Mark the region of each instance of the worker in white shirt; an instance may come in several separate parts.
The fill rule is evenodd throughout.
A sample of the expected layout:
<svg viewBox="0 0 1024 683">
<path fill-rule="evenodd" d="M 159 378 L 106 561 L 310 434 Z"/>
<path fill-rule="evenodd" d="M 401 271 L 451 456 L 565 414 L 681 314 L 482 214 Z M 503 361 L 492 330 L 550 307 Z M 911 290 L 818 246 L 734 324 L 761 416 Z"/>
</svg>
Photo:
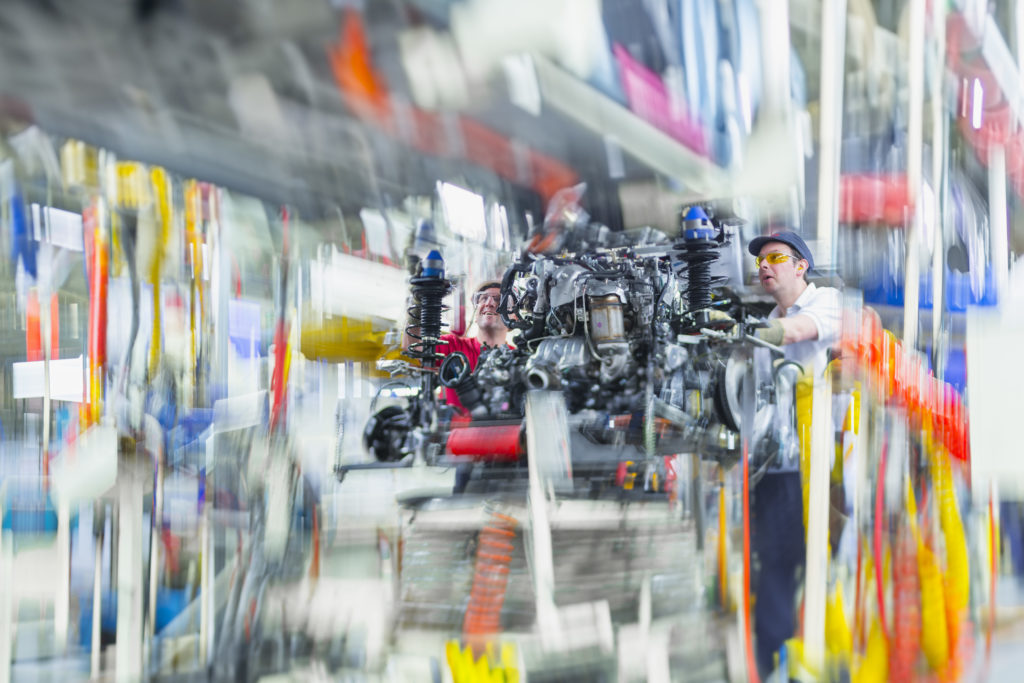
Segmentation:
<svg viewBox="0 0 1024 683">
<path fill-rule="evenodd" d="M 784 346 L 784 357 L 802 365 L 805 371 L 820 377 L 828 364 L 828 349 L 838 341 L 841 313 L 840 291 L 831 287 L 818 287 L 806 279 L 807 273 L 814 268 L 813 256 L 803 239 L 796 232 L 785 231 L 753 239 L 748 248 L 751 254 L 757 257 L 758 277 L 763 288 L 777 303 L 768 318 L 769 326 L 757 331 L 756 336 L 776 345 Z"/>
<path fill-rule="evenodd" d="M 758 570 L 751 586 L 756 596 L 754 615 L 755 648 L 757 664 L 762 680 L 774 670 L 774 656 L 786 640 L 793 636 L 796 628 L 798 579 L 805 561 L 801 479 L 799 469 L 767 470 L 753 489 L 752 522 L 752 547 L 758 558 Z M 841 314 L 840 292 L 833 287 L 819 287 L 807 281 L 807 273 L 814 268 L 813 255 L 803 239 L 795 232 L 782 231 L 752 239 L 747 249 L 755 257 L 760 284 L 776 303 L 767 320 L 768 326 L 757 330 L 755 336 L 782 347 L 786 359 L 800 364 L 807 373 L 820 378 L 827 368 L 829 348 L 838 343 Z"/>
</svg>

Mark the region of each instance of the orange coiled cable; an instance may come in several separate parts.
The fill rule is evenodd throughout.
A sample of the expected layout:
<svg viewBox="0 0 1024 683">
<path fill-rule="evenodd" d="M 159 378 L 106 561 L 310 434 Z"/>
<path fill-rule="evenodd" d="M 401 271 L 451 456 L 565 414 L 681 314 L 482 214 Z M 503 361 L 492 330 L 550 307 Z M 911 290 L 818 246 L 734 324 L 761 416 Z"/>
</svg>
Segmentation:
<svg viewBox="0 0 1024 683">
<path fill-rule="evenodd" d="M 518 522 L 516 518 L 491 510 L 489 523 L 481 530 L 478 540 L 474 576 L 464 617 L 463 628 L 464 637 L 478 657 L 490 638 L 500 632 L 500 618 L 508 584 L 509 572 Z"/>
<path fill-rule="evenodd" d="M 899 533 L 894 554 L 893 573 L 893 645 L 889 659 L 889 680 L 910 682 L 917 679 L 917 663 L 921 648 L 921 622 L 920 585 L 916 541 L 908 525 L 904 524 Z"/>
</svg>

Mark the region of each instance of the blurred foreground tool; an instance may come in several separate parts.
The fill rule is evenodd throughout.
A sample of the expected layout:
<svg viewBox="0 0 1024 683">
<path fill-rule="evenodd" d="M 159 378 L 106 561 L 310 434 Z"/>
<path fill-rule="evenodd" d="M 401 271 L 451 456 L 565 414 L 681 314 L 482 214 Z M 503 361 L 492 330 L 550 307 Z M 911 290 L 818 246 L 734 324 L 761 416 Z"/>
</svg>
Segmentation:
<svg viewBox="0 0 1024 683">
<path fill-rule="evenodd" d="M 371 362 L 386 355 L 385 338 L 387 330 L 374 322 L 342 316 L 323 317 L 318 319 L 313 315 L 304 315 L 300 339 L 300 350 L 304 357 L 332 362 L 354 361 L 359 362 Z"/>
<path fill-rule="evenodd" d="M 470 645 L 460 649 L 458 642 L 453 640 L 446 643 L 446 656 L 452 676 L 453 683 L 516 683 L 520 680 L 515 645 L 508 643 L 500 645 L 500 651 L 496 653 L 493 644 L 488 644 L 486 651 L 477 658 L 474 657 L 473 649 Z"/>
</svg>

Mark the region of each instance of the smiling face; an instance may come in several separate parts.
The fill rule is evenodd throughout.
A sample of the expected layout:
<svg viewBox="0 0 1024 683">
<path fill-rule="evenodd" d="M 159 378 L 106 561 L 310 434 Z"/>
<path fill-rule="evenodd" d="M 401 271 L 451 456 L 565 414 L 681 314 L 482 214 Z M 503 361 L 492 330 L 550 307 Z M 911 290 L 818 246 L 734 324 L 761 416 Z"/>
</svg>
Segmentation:
<svg viewBox="0 0 1024 683">
<path fill-rule="evenodd" d="M 500 288 L 493 287 L 482 290 L 476 294 L 474 298 L 477 308 L 476 321 L 477 325 L 481 331 L 495 332 L 506 329 L 504 324 L 497 312 L 497 308 L 500 300 Z"/>
<path fill-rule="evenodd" d="M 792 304 L 806 286 L 804 275 L 808 266 L 808 261 L 800 258 L 789 245 L 779 242 L 766 242 L 759 251 L 759 257 L 762 258 L 758 271 L 759 280 L 765 291 L 780 303 Z M 769 254 L 782 254 L 789 257 L 778 263 L 772 263 L 765 257 Z"/>
</svg>

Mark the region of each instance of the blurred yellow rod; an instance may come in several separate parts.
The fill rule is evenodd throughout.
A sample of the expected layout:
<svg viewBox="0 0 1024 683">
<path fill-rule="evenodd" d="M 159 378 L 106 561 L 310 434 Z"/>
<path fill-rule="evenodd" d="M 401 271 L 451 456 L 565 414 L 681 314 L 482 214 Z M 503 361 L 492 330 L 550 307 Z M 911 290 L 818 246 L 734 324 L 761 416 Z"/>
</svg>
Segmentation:
<svg viewBox="0 0 1024 683">
<path fill-rule="evenodd" d="M 924 40 L 926 17 L 925 0 L 910 0 L 909 11 L 908 80 L 909 102 L 907 155 L 907 174 L 908 204 L 912 209 L 913 213 L 906 241 L 905 284 L 903 338 L 905 349 L 916 349 L 918 320 L 920 260 L 919 254 L 922 208 L 919 204 L 920 190 L 922 179 L 923 153 Z"/>
<path fill-rule="evenodd" d="M 992 643 L 996 620 L 997 581 L 999 561 L 999 509 L 998 488 L 994 480 L 989 480 L 989 492 L 988 511 L 985 528 L 987 540 L 987 570 L 983 575 L 985 579 L 985 587 L 983 591 L 987 592 L 987 623 L 985 629 L 985 660 L 984 670 L 988 671 L 991 655 Z"/>
<path fill-rule="evenodd" d="M 804 618 L 804 649 L 805 661 L 812 671 L 823 671 L 825 660 L 825 614 L 828 571 L 828 537 L 830 456 L 834 452 L 831 407 L 832 399 L 831 378 L 829 372 L 814 380 L 811 434 L 811 458 L 809 481 Z"/>
<path fill-rule="evenodd" d="M 944 364 L 939 356 L 941 350 L 938 341 L 941 332 L 944 284 L 944 259 L 945 255 L 943 221 L 946 194 L 945 161 L 948 150 L 946 135 L 946 118 L 943 108 L 945 68 L 937 65 L 944 64 L 946 51 L 946 4 L 941 2 L 932 4 L 932 34 L 934 38 L 932 52 L 936 66 L 932 69 L 931 80 L 932 153 L 933 214 L 935 218 L 933 229 L 932 274 L 932 361 L 936 376 L 942 378 L 944 374 Z"/>
<path fill-rule="evenodd" d="M 197 370 L 198 348 L 197 331 L 202 321 L 204 295 L 202 285 L 203 262 L 202 247 L 202 218 L 201 191 L 196 180 L 189 180 L 184 189 L 185 216 L 185 243 L 192 268 L 189 287 L 189 330 L 190 330 L 187 367 L 190 369 L 193 406 L 197 405 L 196 400 L 196 390 L 199 379 L 196 374 Z"/>
<path fill-rule="evenodd" d="M 830 460 L 828 430 L 831 424 L 831 386 L 827 372 L 824 377 L 815 377 L 813 397 L 810 465 L 808 493 L 804 623 L 804 659 L 812 671 L 822 671 L 825 657 L 825 619 L 828 543 L 828 500 Z M 834 265 L 834 236 L 837 228 L 839 167 L 842 134 L 843 90 L 845 63 L 846 0 L 825 0 L 822 4 L 822 28 L 819 143 L 819 196 L 817 233 L 819 262 L 825 265 Z"/>
<path fill-rule="evenodd" d="M 146 274 L 152 284 L 153 313 L 149 363 L 149 375 L 151 379 L 156 373 L 159 361 L 161 348 L 161 307 L 160 282 L 162 258 L 170 235 L 171 212 L 169 182 L 166 172 L 161 167 L 155 167 L 149 172 L 157 207 L 156 219 L 157 223 L 154 253 L 149 264 L 149 270 Z"/>
<path fill-rule="evenodd" d="M 866 523 L 866 516 L 870 508 L 867 497 L 870 490 L 868 475 L 868 458 L 869 448 L 868 433 L 869 415 L 874 409 L 872 394 L 866 380 L 860 387 L 860 405 L 857 414 L 857 431 L 854 437 L 854 473 L 852 521 L 859 555 L 870 556 L 866 549 L 861 531 Z M 855 595 L 853 614 L 854 641 L 859 647 L 862 643 L 864 612 L 863 606 L 867 592 L 867 582 L 858 575 L 855 580 L 862 583 L 860 595 Z M 859 562 L 856 569 L 859 573 L 861 569 Z"/>
</svg>

